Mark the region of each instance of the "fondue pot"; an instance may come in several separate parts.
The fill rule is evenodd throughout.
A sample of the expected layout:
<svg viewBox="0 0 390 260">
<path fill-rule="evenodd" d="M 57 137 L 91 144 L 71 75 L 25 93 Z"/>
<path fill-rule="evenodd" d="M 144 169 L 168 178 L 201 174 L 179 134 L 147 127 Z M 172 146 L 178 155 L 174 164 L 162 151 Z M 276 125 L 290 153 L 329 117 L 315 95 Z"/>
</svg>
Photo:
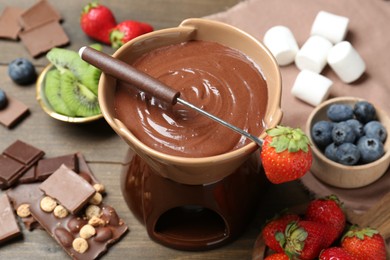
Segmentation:
<svg viewBox="0 0 390 260">
<path fill-rule="evenodd" d="M 198 158 L 174 156 L 157 151 L 142 143 L 115 115 L 115 93 L 118 80 L 103 72 L 99 84 L 99 101 L 104 118 L 114 130 L 129 146 L 129 150 L 125 157 L 127 164 L 122 168 L 121 187 L 124 198 L 129 208 L 137 219 L 144 224 L 150 238 L 159 243 L 169 247 L 184 250 L 208 250 L 225 244 L 239 236 L 257 209 L 261 209 L 260 198 L 268 185 L 259 160 L 258 146 L 252 142 L 238 149 L 219 155 Z M 130 64 L 143 54 L 160 47 L 195 40 L 216 42 L 242 52 L 258 65 L 267 83 L 267 107 L 263 121 L 267 128 L 275 127 L 283 116 L 280 108 L 281 96 L 281 79 L 278 65 L 269 51 L 257 40 L 239 29 L 222 23 L 204 19 L 186 19 L 178 27 L 160 30 L 140 36 L 124 45 L 114 53 L 113 57 Z M 266 133 L 262 133 L 258 138 L 264 138 Z"/>
</svg>

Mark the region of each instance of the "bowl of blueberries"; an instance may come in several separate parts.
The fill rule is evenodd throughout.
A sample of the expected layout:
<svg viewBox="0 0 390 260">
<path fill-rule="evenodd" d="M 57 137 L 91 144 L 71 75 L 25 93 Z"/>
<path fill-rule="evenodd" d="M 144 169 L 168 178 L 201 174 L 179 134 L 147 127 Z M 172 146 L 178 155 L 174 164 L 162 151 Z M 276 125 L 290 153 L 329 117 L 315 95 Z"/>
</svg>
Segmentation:
<svg viewBox="0 0 390 260">
<path fill-rule="evenodd" d="M 358 188 L 366 186 L 376 181 L 386 173 L 390 163 L 390 138 L 387 138 L 388 129 L 390 129 L 390 120 L 386 113 L 372 103 L 363 99 L 355 97 L 338 97 L 326 101 L 322 103 L 314 109 L 307 120 L 306 129 L 307 134 L 312 144 L 313 160 L 311 171 L 318 179 L 327 184 L 341 188 Z"/>
</svg>

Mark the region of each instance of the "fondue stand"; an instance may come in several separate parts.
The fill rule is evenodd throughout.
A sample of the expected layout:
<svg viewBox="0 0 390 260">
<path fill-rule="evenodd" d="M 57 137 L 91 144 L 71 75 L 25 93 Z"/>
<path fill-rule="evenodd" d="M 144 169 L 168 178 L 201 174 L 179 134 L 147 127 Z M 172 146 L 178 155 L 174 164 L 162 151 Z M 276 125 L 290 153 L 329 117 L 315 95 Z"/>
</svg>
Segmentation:
<svg viewBox="0 0 390 260">
<path fill-rule="evenodd" d="M 279 69 L 271 53 L 260 42 L 237 28 L 218 22 L 194 18 L 183 21 L 177 28 L 170 28 L 153 32 L 137 38 L 120 48 L 111 56 L 87 47 L 80 49 L 80 57 L 103 71 L 99 83 L 99 102 L 103 115 L 108 123 L 130 147 L 126 156 L 127 163 L 122 169 L 121 188 L 125 201 L 135 217 L 144 224 L 150 238 L 165 246 L 182 250 L 207 250 L 221 246 L 237 238 L 244 230 L 258 208 L 260 199 L 269 183 L 262 171 L 259 158 L 258 147 L 262 145 L 262 140 L 215 117 L 181 99 L 180 93 L 130 66 L 129 58 L 134 54 L 139 54 L 166 44 L 178 43 L 194 40 L 202 40 L 216 42 L 226 46 L 231 46 L 248 54 L 262 69 L 267 78 L 268 93 L 266 114 L 263 119 L 268 128 L 275 126 L 280 122 L 282 115 L 280 107 L 281 91 L 281 79 Z M 116 115 L 114 99 L 117 87 L 123 85 L 136 88 L 172 105 L 180 103 L 255 141 L 235 150 L 219 155 L 198 158 L 174 156 L 154 150 L 140 141 Z"/>
</svg>

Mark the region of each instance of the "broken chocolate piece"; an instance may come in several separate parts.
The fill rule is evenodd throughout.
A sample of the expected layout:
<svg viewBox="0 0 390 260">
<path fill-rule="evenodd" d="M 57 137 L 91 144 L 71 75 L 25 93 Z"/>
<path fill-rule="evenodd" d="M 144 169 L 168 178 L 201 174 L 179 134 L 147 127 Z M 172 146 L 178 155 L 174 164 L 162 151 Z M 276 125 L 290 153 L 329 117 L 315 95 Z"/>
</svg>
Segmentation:
<svg viewBox="0 0 390 260">
<path fill-rule="evenodd" d="M 58 169 L 63 164 L 67 167 L 73 171 L 78 172 L 78 165 L 77 158 L 75 154 L 70 154 L 68 155 L 60 156 L 56 157 L 43 159 L 39 161 L 38 162 L 35 174 L 36 174 L 36 180 L 42 181 L 46 179 Z"/>
<path fill-rule="evenodd" d="M 31 145 L 19 140 L 17 140 L 3 151 L 3 154 L 14 159 L 27 166 L 34 164 L 36 162 L 43 157 L 44 153 L 43 151 Z"/>
<path fill-rule="evenodd" d="M 57 47 L 65 45 L 69 43 L 69 39 L 65 32 L 61 26 L 57 21 L 50 21 L 46 23 L 28 30 L 22 31 L 19 35 L 23 43 L 31 55 L 35 57 L 48 51 L 54 47 Z"/>
<path fill-rule="evenodd" d="M 24 29 L 25 30 L 29 30 L 29 29 L 37 27 L 48 22 L 53 21 L 60 22 L 61 18 L 61 15 L 53 8 L 49 2 L 45 0 L 40 0 L 42 1 L 39 1 L 21 14 L 20 17 L 20 23 Z"/>
<path fill-rule="evenodd" d="M 21 232 L 16 219 L 13 208 L 12 209 L 11 204 L 6 194 L 2 194 L 1 196 L 0 194 L 0 215 L 1 219 L 0 224 L 0 244 L 11 239 L 21 235 Z"/>
<path fill-rule="evenodd" d="M 3 125 L 8 128 L 11 128 L 24 118 L 24 117 L 28 115 L 29 111 L 29 108 L 24 104 L 16 99 L 13 98 L 9 96 L 7 96 L 8 100 L 8 104 L 4 109 L 0 110 L 0 124 L 4 124 Z"/>
<path fill-rule="evenodd" d="M 76 214 L 83 206 L 87 204 L 89 200 L 96 192 L 92 185 L 85 180 L 76 173 L 65 166 L 61 165 L 59 169 L 57 170 L 40 185 L 40 189 L 47 195 L 55 199 L 63 206 L 69 211 L 73 214 Z"/>
<path fill-rule="evenodd" d="M 16 211 L 20 205 L 25 204 L 29 204 L 33 201 L 37 201 L 42 196 L 42 192 L 39 189 L 39 187 L 40 183 L 31 183 L 33 184 L 28 184 L 18 185 L 14 187 L 7 190 L 7 194 L 9 198 L 12 203 L 13 207 Z M 25 227 L 29 230 L 35 229 L 35 228 L 39 227 L 39 223 L 31 216 L 27 217 L 21 219 Z"/>
<path fill-rule="evenodd" d="M 20 15 L 24 12 L 24 10 L 19 8 L 10 6 L 6 6 L 3 11 L 0 17 L 0 38 L 5 38 L 15 40 L 19 39 L 18 38 L 18 34 L 21 30 L 22 28 L 19 23 L 19 19 Z"/>
<path fill-rule="evenodd" d="M 7 188 L 13 185 L 18 179 L 25 171 L 25 165 L 8 157 L 4 155 L 0 155 L 0 188 L 3 189 Z"/>
</svg>

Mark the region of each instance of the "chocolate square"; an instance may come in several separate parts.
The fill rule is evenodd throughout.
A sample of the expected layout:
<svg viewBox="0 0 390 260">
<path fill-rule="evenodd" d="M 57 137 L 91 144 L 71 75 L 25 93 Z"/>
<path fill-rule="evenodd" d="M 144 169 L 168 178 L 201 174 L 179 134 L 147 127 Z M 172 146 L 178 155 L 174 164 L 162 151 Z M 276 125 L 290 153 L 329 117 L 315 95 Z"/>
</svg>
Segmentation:
<svg viewBox="0 0 390 260">
<path fill-rule="evenodd" d="M 18 39 L 18 34 L 21 30 L 22 28 L 19 22 L 20 15 L 24 12 L 24 10 L 19 8 L 10 6 L 6 6 L 3 11 L 0 17 L 0 38 L 4 38 L 16 40 Z"/>
<path fill-rule="evenodd" d="M 39 160 L 37 166 L 35 174 L 36 174 L 36 179 L 40 181 L 42 181 L 46 179 L 58 169 L 63 164 L 73 171 L 78 172 L 78 167 L 77 158 L 75 154 L 68 154 L 70 155 L 66 155 Z"/>
<path fill-rule="evenodd" d="M 0 155 L 0 181 L 1 179 L 0 188 L 3 189 L 9 187 L 15 183 L 18 179 L 25 171 L 25 165 L 4 155 Z"/>
<path fill-rule="evenodd" d="M 0 244 L 11 239 L 21 235 L 21 231 L 19 227 L 12 207 L 7 195 L 6 194 L 2 194 L 1 196 L 0 194 L 0 214 L 1 218 L 0 225 Z"/>
<path fill-rule="evenodd" d="M 0 123 L 9 128 L 11 128 L 15 125 L 26 116 L 29 112 L 29 108 L 24 104 L 16 99 L 13 98 L 9 96 L 7 96 L 8 100 L 8 103 L 5 109 L 0 110 Z"/>
<path fill-rule="evenodd" d="M 59 169 L 57 170 L 41 184 L 39 188 L 47 195 L 55 199 L 63 206 L 69 211 L 73 214 L 76 214 L 81 208 L 87 204 L 89 200 L 96 192 L 93 186 L 80 176 L 76 173 L 68 168 L 64 165 L 61 165 Z"/>
<path fill-rule="evenodd" d="M 69 43 L 69 39 L 64 30 L 57 21 L 50 21 L 46 23 L 22 32 L 19 35 L 23 43 L 31 55 L 35 57 L 48 51 L 54 47 L 62 46 Z"/>
<path fill-rule="evenodd" d="M 49 2 L 45 0 L 42 0 L 37 2 L 32 6 L 21 14 L 20 19 L 20 23 L 24 29 L 25 30 L 29 30 L 29 29 L 37 27 L 48 22 L 53 21 L 59 22 L 61 19 L 61 15 L 53 8 Z"/>
<path fill-rule="evenodd" d="M 4 154 L 26 165 L 32 164 L 39 160 L 39 159 L 43 157 L 44 153 L 43 151 L 31 145 L 19 140 L 17 140 L 3 151 L 3 155 Z"/>
</svg>

